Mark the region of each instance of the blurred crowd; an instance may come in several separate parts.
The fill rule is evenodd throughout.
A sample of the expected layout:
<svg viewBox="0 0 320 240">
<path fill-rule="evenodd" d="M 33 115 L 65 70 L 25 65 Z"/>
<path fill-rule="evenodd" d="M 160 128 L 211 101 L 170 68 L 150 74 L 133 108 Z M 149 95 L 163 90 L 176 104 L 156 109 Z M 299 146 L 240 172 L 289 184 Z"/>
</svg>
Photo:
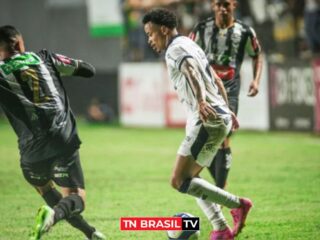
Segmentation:
<svg viewBox="0 0 320 240">
<path fill-rule="evenodd" d="M 289 58 L 301 58 L 306 59 L 320 53 L 320 0 L 238 0 L 238 7 L 236 13 L 236 17 L 255 29 L 264 51 L 271 58 L 278 60 Z M 141 18 L 145 12 L 154 7 L 164 7 L 169 8 L 176 12 L 179 18 L 179 30 L 181 34 L 188 35 L 197 22 L 208 17 L 213 16 L 210 0 L 122 0 L 122 7 L 125 23 L 126 31 L 126 35 L 123 42 L 123 57 L 125 61 L 156 61 L 159 57 L 148 46 L 141 22 Z"/>
</svg>

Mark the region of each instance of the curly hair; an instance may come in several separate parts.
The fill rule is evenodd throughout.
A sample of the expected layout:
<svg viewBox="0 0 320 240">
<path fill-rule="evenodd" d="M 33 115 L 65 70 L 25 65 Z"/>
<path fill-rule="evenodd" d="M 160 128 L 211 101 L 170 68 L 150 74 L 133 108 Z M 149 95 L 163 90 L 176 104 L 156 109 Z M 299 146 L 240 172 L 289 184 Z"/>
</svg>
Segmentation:
<svg viewBox="0 0 320 240">
<path fill-rule="evenodd" d="M 150 11 L 145 14 L 142 20 L 143 24 L 147 24 L 149 22 L 159 25 L 165 26 L 169 28 L 169 29 L 173 29 L 177 27 L 177 18 L 175 14 L 170 11 L 166 9 L 160 8 L 156 9 L 154 9 Z"/>
<path fill-rule="evenodd" d="M 21 34 L 15 27 L 9 25 L 5 25 L 0 27 L 0 46 L 4 46 L 8 52 L 13 53 L 17 50 L 15 50 L 15 45 L 16 45 L 18 41 L 17 37 L 22 35 Z"/>
</svg>

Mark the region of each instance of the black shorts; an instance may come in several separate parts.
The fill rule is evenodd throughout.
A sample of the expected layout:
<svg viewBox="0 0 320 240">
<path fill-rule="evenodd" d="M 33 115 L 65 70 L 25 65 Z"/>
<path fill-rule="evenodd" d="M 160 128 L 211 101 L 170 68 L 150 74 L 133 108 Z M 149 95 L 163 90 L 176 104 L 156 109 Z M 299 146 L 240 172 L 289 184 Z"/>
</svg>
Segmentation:
<svg viewBox="0 0 320 240">
<path fill-rule="evenodd" d="M 57 185 L 61 187 L 74 188 L 80 188 L 84 189 L 84 179 L 82 170 L 80 162 L 79 152 L 78 150 L 70 154 L 60 157 L 34 163 L 21 163 L 22 172 L 26 180 L 32 185 L 41 187 L 48 183 L 52 179 Z"/>
<path fill-rule="evenodd" d="M 230 96 L 228 96 L 228 102 L 230 110 L 237 116 L 238 112 L 238 97 Z M 231 136 L 233 133 L 232 129 L 229 134 L 228 133 L 227 138 L 231 137 Z"/>
<path fill-rule="evenodd" d="M 228 101 L 230 110 L 236 115 L 238 114 L 238 97 L 228 96 Z"/>
</svg>

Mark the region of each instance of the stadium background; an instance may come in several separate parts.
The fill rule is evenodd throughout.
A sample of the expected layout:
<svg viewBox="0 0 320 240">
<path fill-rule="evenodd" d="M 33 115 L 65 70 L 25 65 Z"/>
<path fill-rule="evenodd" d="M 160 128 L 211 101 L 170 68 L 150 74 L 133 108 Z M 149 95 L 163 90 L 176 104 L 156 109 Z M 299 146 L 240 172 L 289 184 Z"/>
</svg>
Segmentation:
<svg viewBox="0 0 320 240">
<path fill-rule="evenodd" d="M 0 23 L 14 25 L 23 33 L 28 50 L 36 51 L 44 48 L 73 57 L 89 61 L 97 68 L 97 74 L 93 79 L 69 78 L 64 81 L 70 97 L 72 107 L 79 119 L 87 119 L 91 122 L 105 122 L 101 125 L 89 124 L 87 120 L 80 120 L 80 134 L 85 143 L 82 148 L 83 163 L 88 182 L 88 217 L 107 233 L 110 228 L 117 232 L 110 239 L 164 239 L 162 234 L 145 238 L 144 233 L 118 233 L 118 216 L 157 216 L 174 214 L 182 205 L 196 215 L 201 214 L 194 202 L 170 190 L 167 178 L 176 149 L 183 136 L 183 129 L 166 130 L 166 126 L 182 126 L 183 114 L 168 83 L 162 61 L 149 50 L 139 26 L 139 16 L 145 9 L 138 2 L 133 0 L 131 8 L 123 5 L 125 1 L 111 0 L 0 0 Z M 230 190 L 254 196 L 258 207 L 253 216 L 252 228 L 246 231 L 244 238 L 257 239 L 316 239 L 319 235 L 319 171 L 320 149 L 318 133 L 320 129 L 320 85 L 319 62 L 308 47 L 303 25 L 304 1 L 276 0 L 238 0 L 240 4 L 236 16 L 254 27 L 261 42 L 265 55 L 265 67 L 259 95 L 255 98 L 246 98 L 246 81 L 252 80 L 247 75 L 250 71 L 249 62 L 244 62 L 243 73 L 244 79 L 241 92 L 240 115 L 242 130 L 235 136 L 234 143 L 235 161 L 230 180 Z M 0 117 L 0 204 L 0 240 L 23 239 L 31 225 L 30 221 L 41 201 L 24 181 L 18 167 L 18 155 L 13 132 L 6 121 Z M 207 1 L 178 1 L 162 0 L 153 2 L 161 3 L 179 13 L 182 33 L 187 34 L 195 22 L 209 15 Z M 117 26 L 110 29 L 104 22 L 96 28 L 92 13 L 97 10 L 89 4 L 98 4 L 100 10 L 107 15 L 119 13 L 114 19 Z M 150 103 L 139 107 L 134 118 L 130 118 L 124 109 L 123 103 L 135 104 L 137 100 Z M 75 232 L 64 226 L 59 226 L 53 235 L 73 240 Z M 128 73 L 132 82 L 141 81 L 138 89 L 125 88 L 125 93 L 120 82 L 128 80 Z M 103 119 L 88 109 L 96 104 L 104 115 L 108 115 L 108 119 Z M 289 206 L 294 211 L 290 214 L 281 200 L 284 192 L 288 192 Z M 30 205 L 24 208 L 24 199 L 16 199 L 17 194 L 24 194 Z M 139 193 L 145 186 L 141 182 L 147 182 L 148 194 Z M 152 200 L 159 207 L 145 209 Z M 15 221 L 21 215 L 26 216 L 18 221 L 19 229 L 15 228 Z M 127 203 L 127 199 L 133 191 L 139 192 Z M 176 203 L 166 203 L 169 198 L 177 199 Z M 103 210 L 96 208 L 102 205 L 101 198 L 105 199 Z M 116 187 L 127 189 L 118 194 Z M 203 223 L 202 229 L 209 229 L 209 224 Z M 247 132 L 242 129 L 260 130 L 256 132 Z M 12 189 L 24 184 L 18 191 Z M 101 211 L 110 215 L 101 217 Z M 133 161 L 135 166 L 127 172 Z M 306 230 L 308 238 L 300 232 Z M 105 163 L 106 156 L 112 163 Z M 162 149 L 156 156 L 152 153 Z M 146 126 L 161 127 L 147 129 Z M 156 83 L 151 87 L 148 81 Z M 154 95 L 161 88 L 161 94 Z M 286 130 L 276 133 L 272 130 Z M 148 85 L 148 92 L 143 88 Z M 123 145 L 124 138 L 128 145 Z M 114 181 L 119 183 L 115 188 Z M 110 196 L 110 188 L 114 195 Z M 305 133 L 291 133 L 297 131 Z M 123 156 L 122 152 L 130 156 Z"/>
<path fill-rule="evenodd" d="M 110 110 L 112 119 L 121 119 L 121 112 L 125 114 L 123 101 L 132 101 L 136 99 L 122 99 L 120 93 L 123 87 L 120 83 L 122 74 L 127 77 L 126 69 L 121 68 L 124 62 L 138 63 L 151 62 L 160 62 L 159 58 L 154 54 L 146 44 L 139 19 L 145 8 L 141 1 L 123 1 L 113 0 L 108 2 L 100 0 L 71 0 L 67 1 L 57 0 L 42 0 L 19 1 L 1 0 L 1 6 L 0 23 L 16 25 L 23 33 L 27 45 L 27 49 L 36 51 L 44 48 L 91 62 L 97 68 L 97 76 L 91 80 L 73 78 L 65 81 L 75 113 L 84 116 L 88 115 L 88 107 L 93 104 L 105 105 Z M 245 81 L 250 81 L 250 67 L 243 67 L 243 76 L 242 92 L 240 96 L 240 118 L 243 128 L 260 129 L 264 130 L 275 129 L 312 131 L 320 128 L 317 97 L 319 83 L 315 79 L 320 77 L 312 67 L 312 54 L 307 45 L 303 22 L 304 6 L 304 1 L 260 1 L 240 1 L 237 16 L 254 27 L 261 42 L 265 55 L 265 65 L 261 83 L 260 96 L 249 100 L 245 95 L 247 85 Z M 195 1 L 183 1 L 163 0 L 161 1 L 148 1 L 156 6 L 160 4 L 175 10 L 180 18 L 180 30 L 183 34 L 187 34 L 197 21 L 211 14 L 208 1 L 199 0 Z M 99 14 L 107 16 L 119 14 L 115 18 L 121 26 L 118 31 L 102 31 L 109 19 L 95 19 Z M 256 112 L 255 118 L 248 118 L 251 112 Z M 168 90 L 165 94 L 171 96 L 170 87 L 165 86 Z M 93 30 L 97 21 L 100 31 Z M 142 64 L 137 71 L 146 68 Z M 160 115 L 155 112 L 146 114 L 155 114 L 155 118 Z M 320 66 L 315 60 L 313 66 Z M 130 121 L 122 121 L 130 125 Z M 168 96 L 161 100 L 165 102 Z M 159 116 L 165 119 L 169 116 Z M 140 101 L 144 101 L 142 96 Z"/>
</svg>

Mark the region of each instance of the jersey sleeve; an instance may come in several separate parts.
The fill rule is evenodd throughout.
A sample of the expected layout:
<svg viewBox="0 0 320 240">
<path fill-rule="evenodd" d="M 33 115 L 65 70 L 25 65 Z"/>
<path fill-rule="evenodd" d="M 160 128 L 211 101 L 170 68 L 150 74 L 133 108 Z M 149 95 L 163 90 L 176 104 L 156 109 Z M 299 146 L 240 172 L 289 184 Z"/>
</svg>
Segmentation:
<svg viewBox="0 0 320 240">
<path fill-rule="evenodd" d="M 89 63 L 85 62 L 81 60 L 74 59 L 61 54 L 53 53 L 52 53 L 45 49 L 43 49 L 37 54 L 42 60 L 46 62 L 48 61 L 52 63 L 61 76 L 72 76 L 91 77 L 95 75 L 95 68 Z"/>
<path fill-rule="evenodd" d="M 169 51 L 166 54 L 166 58 L 168 64 L 175 66 L 173 67 L 180 70 L 181 66 L 185 59 L 189 58 L 193 58 L 193 56 L 191 55 L 180 46 L 178 44 L 177 46 L 171 47 Z"/>
<path fill-rule="evenodd" d="M 261 53 L 261 47 L 256 35 L 255 30 L 254 32 L 253 28 L 249 27 L 248 33 L 249 35 L 247 39 L 246 46 L 245 44 L 245 49 L 247 53 L 250 57 L 255 57 Z"/>
<path fill-rule="evenodd" d="M 74 74 L 77 69 L 79 65 L 79 60 L 73 59 L 64 55 L 58 54 L 57 53 L 53 53 L 52 52 L 51 57 L 56 68 L 62 76 L 70 76 Z"/>
</svg>

